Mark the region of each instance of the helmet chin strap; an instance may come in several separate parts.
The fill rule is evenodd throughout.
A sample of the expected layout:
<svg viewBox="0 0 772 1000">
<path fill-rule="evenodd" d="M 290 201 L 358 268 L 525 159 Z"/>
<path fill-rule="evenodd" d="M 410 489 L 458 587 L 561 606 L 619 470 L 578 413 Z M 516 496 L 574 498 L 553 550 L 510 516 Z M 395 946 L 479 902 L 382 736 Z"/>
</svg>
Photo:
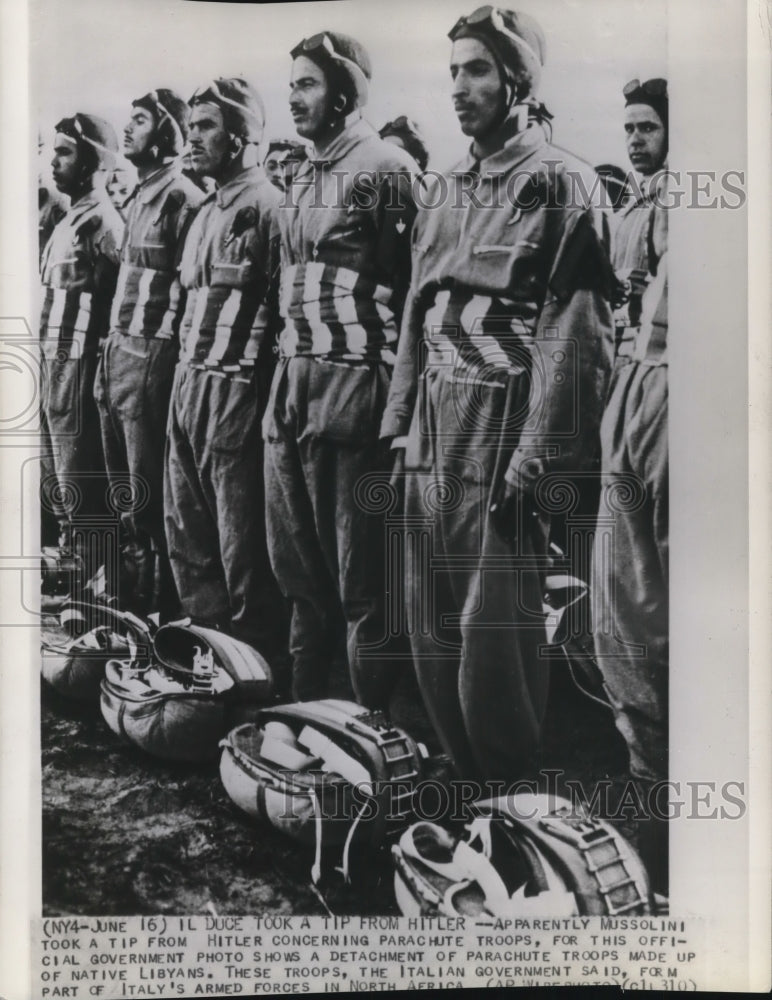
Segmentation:
<svg viewBox="0 0 772 1000">
<path fill-rule="evenodd" d="M 513 83 L 508 81 L 505 86 L 508 99 L 503 113 L 496 127 L 496 131 L 505 130 L 513 135 L 524 130 L 528 123 L 528 104 L 524 101 L 518 101 L 516 92 Z"/>
<path fill-rule="evenodd" d="M 527 125 L 528 109 L 528 95 L 522 100 L 518 99 L 517 85 L 512 76 L 501 68 L 501 73 L 504 78 L 503 84 L 505 101 L 505 108 L 496 129 L 501 129 L 514 126 L 513 133 L 524 130 Z"/>
</svg>

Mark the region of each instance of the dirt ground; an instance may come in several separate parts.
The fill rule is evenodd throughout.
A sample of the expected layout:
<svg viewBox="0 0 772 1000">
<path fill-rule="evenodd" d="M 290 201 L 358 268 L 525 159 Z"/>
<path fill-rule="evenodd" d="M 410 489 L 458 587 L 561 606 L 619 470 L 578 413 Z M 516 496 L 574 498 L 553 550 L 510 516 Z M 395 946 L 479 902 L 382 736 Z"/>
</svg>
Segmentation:
<svg viewBox="0 0 772 1000">
<path fill-rule="evenodd" d="M 42 683 L 41 700 L 41 744 L 43 787 L 43 911 L 45 915 L 232 914 L 398 914 L 393 895 L 389 847 L 352 856 L 352 885 L 334 871 L 335 857 L 330 859 L 318 888 L 311 884 L 312 851 L 250 820 L 231 803 L 219 780 L 217 763 L 192 765 L 159 761 L 121 742 L 108 728 L 97 707 L 75 708 Z M 563 769 L 560 780 L 579 779 L 589 791 L 598 779 L 612 779 L 614 796 L 619 794 L 626 769 L 626 752 L 608 711 L 578 693 L 562 664 L 553 668 L 546 738 L 540 769 Z M 413 677 L 404 677 L 394 701 L 393 720 L 432 746 L 432 736 Z M 339 676 L 335 696 L 346 696 L 344 679 Z"/>
</svg>

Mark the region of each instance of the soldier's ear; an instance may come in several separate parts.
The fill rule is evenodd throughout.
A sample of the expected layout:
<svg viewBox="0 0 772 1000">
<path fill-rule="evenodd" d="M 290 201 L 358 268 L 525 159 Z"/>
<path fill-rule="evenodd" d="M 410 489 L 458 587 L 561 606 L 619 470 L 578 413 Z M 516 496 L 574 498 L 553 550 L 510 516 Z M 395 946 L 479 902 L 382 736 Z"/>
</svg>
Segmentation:
<svg viewBox="0 0 772 1000">
<path fill-rule="evenodd" d="M 236 155 L 242 150 L 243 146 L 243 142 L 241 138 L 235 134 L 231 134 L 230 139 L 230 150 L 232 155 Z"/>
</svg>

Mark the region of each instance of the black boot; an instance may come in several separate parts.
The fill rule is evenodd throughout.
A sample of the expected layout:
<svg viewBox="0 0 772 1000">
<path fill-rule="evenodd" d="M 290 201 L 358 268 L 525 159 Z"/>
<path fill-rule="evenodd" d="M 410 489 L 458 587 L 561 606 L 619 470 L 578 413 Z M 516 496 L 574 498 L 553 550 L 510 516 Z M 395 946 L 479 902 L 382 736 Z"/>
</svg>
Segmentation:
<svg viewBox="0 0 772 1000">
<path fill-rule="evenodd" d="M 160 624 L 178 620 L 182 615 L 182 611 L 170 561 L 166 552 L 156 549 L 156 572 L 157 600 L 154 610 L 158 611 Z"/>
<path fill-rule="evenodd" d="M 153 610 L 155 574 L 155 557 L 150 541 L 133 538 L 125 543 L 121 549 L 121 581 L 119 599 L 119 606 L 124 610 L 128 610 L 140 617 L 145 617 Z"/>
</svg>

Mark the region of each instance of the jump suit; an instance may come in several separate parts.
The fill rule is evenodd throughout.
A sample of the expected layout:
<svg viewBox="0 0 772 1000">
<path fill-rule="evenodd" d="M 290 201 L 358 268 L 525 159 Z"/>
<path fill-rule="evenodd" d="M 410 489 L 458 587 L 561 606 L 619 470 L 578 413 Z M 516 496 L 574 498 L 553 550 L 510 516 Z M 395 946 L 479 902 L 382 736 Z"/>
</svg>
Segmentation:
<svg viewBox="0 0 772 1000">
<path fill-rule="evenodd" d="M 286 658 L 286 612 L 270 567 L 266 545 L 260 421 L 275 360 L 275 312 L 270 303 L 278 266 L 278 234 L 275 217 L 279 195 L 259 166 L 245 169 L 205 198 L 189 230 L 181 259 L 180 282 L 188 297 L 180 331 L 181 353 L 175 377 L 169 417 L 164 496 L 169 553 L 183 611 L 203 623 L 211 624 L 252 645 L 274 666 Z"/>
<path fill-rule="evenodd" d="M 618 358 L 601 427 L 603 481 L 593 557 L 593 587 L 595 598 L 595 653 L 616 715 L 616 723 L 629 748 L 630 768 L 644 811 L 637 824 L 637 845 L 655 891 L 667 895 L 669 888 L 667 794 L 662 791 L 668 776 L 669 588 L 667 300 L 667 254 L 651 258 L 650 267 L 654 273 L 642 294 L 640 327 L 635 331 L 631 356 Z M 663 209 L 656 209 L 652 216 L 665 216 Z"/>
<path fill-rule="evenodd" d="M 386 707 L 397 671 L 385 629 L 386 580 L 384 523 L 370 476 L 385 473 L 377 452 L 379 427 L 386 399 L 410 264 L 410 232 L 415 212 L 411 188 L 412 158 L 381 138 L 364 122 L 356 119 L 332 142 L 322 158 L 301 164 L 281 212 L 282 285 L 281 312 L 285 325 L 280 341 L 280 358 L 265 419 L 267 515 L 271 561 L 281 588 L 293 603 L 290 649 L 293 660 L 293 694 L 298 701 L 326 696 L 331 659 L 345 632 L 351 682 L 358 701 L 370 707 Z"/>
<path fill-rule="evenodd" d="M 45 248 L 56 226 L 66 213 L 66 208 L 59 194 L 46 186 L 41 184 L 38 189 L 39 221 L 38 229 L 39 243 L 39 260 L 41 265 Z M 41 508 L 41 541 L 43 545 L 55 545 L 58 537 L 58 529 L 56 517 L 50 504 L 43 504 Z M 52 456 L 43 459 L 43 478 L 55 476 Z"/>
<path fill-rule="evenodd" d="M 42 297 L 40 323 L 42 392 L 41 429 L 43 448 L 41 484 L 43 507 L 66 525 L 80 524 L 74 545 L 87 560 L 86 579 L 90 578 L 106 558 L 98 537 L 106 519 L 111 516 L 97 414 L 93 393 L 98 356 L 108 331 L 110 306 L 116 284 L 123 222 L 104 192 L 91 190 L 72 205 L 54 229 L 44 251 L 41 263 Z"/>
<path fill-rule="evenodd" d="M 638 310 L 639 322 L 617 360 L 601 428 L 603 485 L 594 555 L 594 588 L 596 596 L 595 646 L 599 664 L 616 711 L 617 725 L 628 744 L 632 776 L 649 782 L 668 779 L 667 729 L 668 713 L 668 454 L 667 431 L 668 388 L 667 381 L 667 281 L 665 257 L 658 264 L 650 242 L 655 212 L 664 213 L 649 202 L 639 210 L 639 225 L 633 230 L 618 232 L 614 260 L 623 261 L 633 256 L 644 266 L 648 281 Z"/>
<path fill-rule="evenodd" d="M 173 378 L 179 349 L 178 332 L 184 301 L 177 273 L 182 246 L 202 192 L 189 180 L 181 175 L 177 161 L 161 167 L 137 186 L 129 200 L 119 276 L 110 321 L 111 330 L 97 374 L 95 393 L 100 413 L 102 438 L 108 474 L 115 490 L 123 484 L 129 498 L 124 514 L 123 556 L 133 578 L 131 592 L 120 596 L 138 613 L 148 613 L 152 608 L 154 571 L 157 554 L 160 585 L 160 608 L 163 618 L 175 614 L 176 596 L 166 551 L 163 503 L 163 479 L 165 436 L 161 431 L 166 426 Z"/>
<path fill-rule="evenodd" d="M 447 177 L 447 197 L 419 213 L 414 229 L 412 281 L 382 436 L 408 434 L 406 453 L 406 578 L 409 630 L 420 689 L 437 734 L 462 777 L 511 781 L 530 769 L 539 746 L 550 670 L 539 649 L 546 643 L 542 603 L 546 542 L 536 489 L 542 481 L 588 468 L 597 453 L 599 423 L 612 351 L 604 224 L 594 207 L 578 205 L 568 175 L 581 176 L 585 191 L 592 189 L 591 168 L 547 143 L 541 127 L 531 126 L 481 163 L 468 156 Z M 505 476 L 522 497 L 517 524 L 502 537 L 488 510 L 500 493 Z"/>
</svg>

